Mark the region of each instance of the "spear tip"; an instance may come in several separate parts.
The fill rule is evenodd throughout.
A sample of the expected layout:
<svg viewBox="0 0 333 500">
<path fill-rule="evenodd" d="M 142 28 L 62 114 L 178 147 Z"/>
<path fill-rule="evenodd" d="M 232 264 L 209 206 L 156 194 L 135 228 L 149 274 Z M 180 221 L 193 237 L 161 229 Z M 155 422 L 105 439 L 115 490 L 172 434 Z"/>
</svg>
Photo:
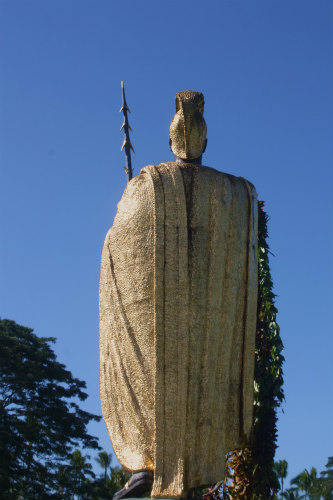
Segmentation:
<svg viewBox="0 0 333 500">
<path fill-rule="evenodd" d="M 125 108 L 123 107 L 127 108 L 125 94 L 124 83 L 125 82 L 121 81 L 122 94 L 122 98 L 123 104 L 122 108 Z"/>
<path fill-rule="evenodd" d="M 127 112 L 130 112 L 126 102 L 124 85 L 124 81 L 121 81 L 122 95 L 122 106 L 120 110 L 124 115 L 124 121 L 122 125 L 120 130 L 124 130 L 124 140 L 121 148 L 121 152 L 125 147 L 126 163 L 126 168 L 125 170 L 127 175 L 128 181 L 133 177 L 133 172 L 131 162 L 131 156 L 130 151 L 132 150 L 134 154 L 134 149 L 131 143 L 129 136 L 129 130 L 132 130 L 128 122 Z"/>
</svg>

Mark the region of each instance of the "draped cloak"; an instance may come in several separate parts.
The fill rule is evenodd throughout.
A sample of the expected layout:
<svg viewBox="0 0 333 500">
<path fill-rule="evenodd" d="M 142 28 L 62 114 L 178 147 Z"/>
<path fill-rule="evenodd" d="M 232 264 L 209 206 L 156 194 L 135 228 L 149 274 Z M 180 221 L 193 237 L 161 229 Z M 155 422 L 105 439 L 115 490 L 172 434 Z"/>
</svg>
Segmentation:
<svg viewBox="0 0 333 500">
<path fill-rule="evenodd" d="M 257 298 L 257 202 L 255 189 L 248 181 L 203 166 L 170 162 L 143 168 L 140 174 L 129 182 L 120 202 L 114 222 L 106 237 L 102 255 L 100 287 L 100 339 L 101 401 L 103 414 L 116 456 L 123 466 L 131 471 L 154 470 L 152 497 L 180 498 L 189 488 L 213 484 L 224 477 L 226 452 L 244 446 L 249 442 L 252 424 L 255 333 Z"/>
</svg>

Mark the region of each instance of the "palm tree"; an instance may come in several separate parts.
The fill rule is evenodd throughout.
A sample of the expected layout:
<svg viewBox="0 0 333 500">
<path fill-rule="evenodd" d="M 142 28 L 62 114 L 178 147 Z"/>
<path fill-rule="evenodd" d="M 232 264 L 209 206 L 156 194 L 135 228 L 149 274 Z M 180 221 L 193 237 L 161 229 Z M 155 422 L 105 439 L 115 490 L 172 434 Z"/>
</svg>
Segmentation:
<svg viewBox="0 0 333 500">
<path fill-rule="evenodd" d="M 293 484 L 300 490 L 305 492 L 300 498 L 306 500 L 319 500 L 320 496 L 318 489 L 318 481 L 317 472 L 316 468 L 312 467 L 310 472 L 306 469 L 301 473 L 297 476 L 291 480 L 291 484 Z"/>
<path fill-rule="evenodd" d="M 288 488 L 290 489 L 286 489 L 282 494 L 283 498 L 286 500 L 299 500 L 300 497 L 299 496 L 298 490 L 295 488 Z"/>
<path fill-rule="evenodd" d="M 90 458 L 88 455 L 85 456 L 81 454 L 80 450 L 76 450 L 71 454 L 70 465 L 72 470 L 74 491 L 78 498 L 82 498 L 85 493 L 84 490 L 87 485 L 89 481 L 87 477 L 88 475 L 93 478 L 95 475 L 92 471 L 92 467 L 90 463 L 86 460 Z"/>
<path fill-rule="evenodd" d="M 110 466 L 112 462 L 112 455 L 104 451 L 103 451 L 98 454 L 98 458 L 96 458 L 97 463 L 104 469 L 104 479 L 106 485 L 107 479 L 107 470 Z"/>
<path fill-rule="evenodd" d="M 123 468 L 119 468 L 118 466 L 111 468 L 110 490 L 113 494 L 124 487 L 126 483 L 129 479 L 131 475 L 130 473 Z"/>
<path fill-rule="evenodd" d="M 326 470 L 322 471 L 320 474 L 321 478 L 319 479 L 321 491 L 321 494 L 324 499 L 325 500 L 332 500 L 333 498 L 333 457 L 329 457 L 326 466 Z"/>
<path fill-rule="evenodd" d="M 284 491 L 284 480 L 287 476 L 288 468 L 288 464 L 286 460 L 280 460 L 279 462 L 275 462 L 274 464 L 274 468 L 280 482 L 281 486 L 281 494 L 283 497 Z"/>
</svg>

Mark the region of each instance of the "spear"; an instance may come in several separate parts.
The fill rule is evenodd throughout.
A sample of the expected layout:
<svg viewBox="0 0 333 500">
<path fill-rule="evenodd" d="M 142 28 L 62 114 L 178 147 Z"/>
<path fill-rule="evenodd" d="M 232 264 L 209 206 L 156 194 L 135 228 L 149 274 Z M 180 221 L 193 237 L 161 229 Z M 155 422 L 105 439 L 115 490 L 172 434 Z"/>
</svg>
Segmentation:
<svg viewBox="0 0 333 500">
<path fill-rule="evenodd" d="M 132 130 L 128 122 L 127 112 L 130 112 L 126 102 L 124 86 L 123 80 L 121 83 L 122 91 L 122 106 L 119 112 L 123 112 L 124 117 L 124 121 L 120 129 L 120 130 L 124 129 L 124 140 L 121 148 L 121 152 L 125 148 L 126 165 L 124 168 L 127 175 L 127 181 L 129 182 L 133 176 L 133 172 L 131 160 L 131 149 L 135 153 L 129 137 L 129 130 L 133 131 Z"/>
</svg>

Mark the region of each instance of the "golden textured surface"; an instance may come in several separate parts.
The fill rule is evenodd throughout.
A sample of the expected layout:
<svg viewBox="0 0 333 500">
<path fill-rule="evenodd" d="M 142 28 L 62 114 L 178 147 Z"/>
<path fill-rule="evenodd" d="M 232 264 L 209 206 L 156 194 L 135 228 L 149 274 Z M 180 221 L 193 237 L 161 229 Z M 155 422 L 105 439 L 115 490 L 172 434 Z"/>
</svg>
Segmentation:
<svg viewBox="0 0 333 500">
<path fill-rule="evenodd" d="M 100 291 L 100 328 L 101 396 L 103 414 L 117 458 L 127 468 L 133 471 L 148 469 L 154 470 L 153 498 L 179 498 L 190 488 L 214 483 L 224 477 L 226 451 L 243 446 L 249 441 L 252 423 L 254 359 L 257 291 L 257 206 L 255 189 L 246 180 L 192 164 L 167 163 L 146 167 L 129 183 L 119 204 L 114 223 L 105 240 L 102 257 Z"/>
<path fill-rule="evenodd" d="M 173 152 L 176 156 L 184 160 L 192 160 L 200 157 L 204 150 L 206 145 L 206 141 L 207 129 L 205 121 L 203 117 L 204 103 L 204 97 L 202 93 L 193 91 L 184 91 L 176 94 L 176 113 L 171 122 L 169 135 L 170 139 L 170 145 Z"/>
</svg>

